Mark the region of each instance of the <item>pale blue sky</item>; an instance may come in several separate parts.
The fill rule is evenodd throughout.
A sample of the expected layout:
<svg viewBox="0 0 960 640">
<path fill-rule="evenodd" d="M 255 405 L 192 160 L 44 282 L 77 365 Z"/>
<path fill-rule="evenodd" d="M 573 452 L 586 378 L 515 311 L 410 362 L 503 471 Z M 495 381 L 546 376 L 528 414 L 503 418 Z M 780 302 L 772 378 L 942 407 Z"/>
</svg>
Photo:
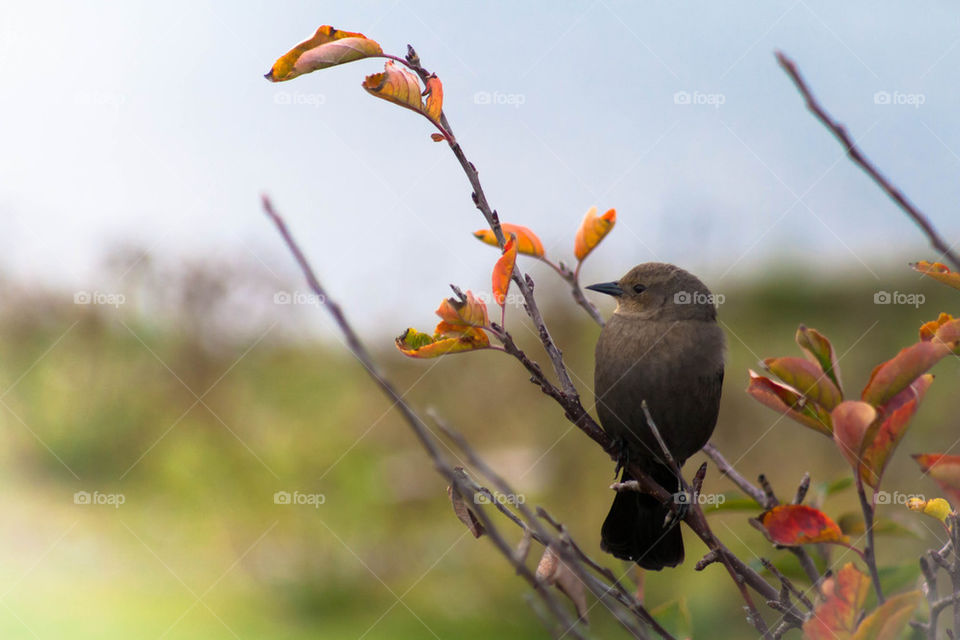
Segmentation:
<svg viewBox="0 0 960 640">
<path fill-rule="evenodd" d="M 365 308 L 365 324 L 426 325 L 448 282 L 485 291 L 495 253 L 469 236 L 484 223 L 470 202 L 467 183 L 446 146 L 431 142 L 426 121 L 365 94 L 359 82 L 382 67 L 380 61 L 361 61 L 273 86 L 261 77 L 277 57 L 323 24 L 365 33 L 396 54 L 410 41 L 445 84 L 445 111 L 503 220 L 529 225 L 540 233 L 550 255 L 569 259 L 576 227 L 588 206 L 619 209 L 619 227 L 584 269 L 585 281 L 609 280 L 636 263 L 656 259 L 678 263 L 702 275 L 716 291 L 726 282 L 754 275 L 766 261 L 787 259 L 868 275 L 899 267 L 903 258 L 884 256 L 894 246 L 924 247 L 918 231 L 842 154 L 840 147 L 810 115 L 772 55 L 778 47 L 794 58 L 829 111 L 845 123 L 866 151 L 949 237 L 960 239 L 958 84 L 960 10 L 945 1 L 915 5 L 887 2 L 585 2 L 24 2 L 0 7 L 0 110 L 0 266 L 19 277 L 53 279 L 86 289 L 122 290 L 123 283 L 105 282 L 94 268 L 106 247 L 126 240 L 139 243 L 164 256 L 243 256 L 281 275 L 292 271 L 288 257 L 259 209 L 259 193 L 270 192 L 331 289 L 349 309 Z M 675 104 L 678 91 L 685 92 L 722 105 Z M 920 104 L 876 104 L 878 90 Z M 509 104 L 479 104 L 476 95 L 485 92 Z"/>
</svg>

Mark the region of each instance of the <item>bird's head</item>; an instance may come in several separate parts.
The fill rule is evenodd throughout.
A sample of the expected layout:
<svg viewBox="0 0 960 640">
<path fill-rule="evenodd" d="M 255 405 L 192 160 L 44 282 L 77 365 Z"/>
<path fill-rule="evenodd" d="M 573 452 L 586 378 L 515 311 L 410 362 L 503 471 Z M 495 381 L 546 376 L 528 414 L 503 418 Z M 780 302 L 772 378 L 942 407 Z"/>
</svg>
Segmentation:
<svg viewBox="0 0 960 640">
<path fill-rule="evenodd" d="M 699 279 L 688 272 L 674 265 L 662 263 L 644 263 L 635 267 L 617 281 L 589 285 L 587 289 L 614 296 L 617 300 L 616 314 L 636 316 L 646 319 L 659 318 L 673 320 L 691 319 L 698 320 L 716 320 L 715 297 Z"/>
</svg>

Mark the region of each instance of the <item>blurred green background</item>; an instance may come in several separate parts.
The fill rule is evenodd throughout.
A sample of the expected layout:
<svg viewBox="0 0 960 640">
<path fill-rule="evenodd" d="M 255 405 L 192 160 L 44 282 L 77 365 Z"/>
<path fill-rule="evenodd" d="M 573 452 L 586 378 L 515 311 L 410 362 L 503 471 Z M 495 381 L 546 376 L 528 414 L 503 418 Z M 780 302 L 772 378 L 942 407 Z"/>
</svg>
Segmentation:
<svg viewBox="0 0 960 640">
<path fill-rule="evenodd" d="M 0 634 L 6 638 L 471 638 L 548 636 L 525 600 L 530 591 L 484 538 L 475 541 L 453 515 L 444 487 L 404 424 L 340 343 L 303 336 L 329 321 L 319 306 L 273 304 L 278 288 L 239 261 L 170 267 L 130 250 L 112 259 L 110 269 L 131 273 L 125 301 L 119 306 L 73 304 L 73 294 L 3 282 L 0 312 L 0 415 L 3 421 L 0 569 L 6 589 L 0 597 Z M 835 344 L 848 396 L 857 396 L 873 366 L 914 341 L 919 324 L 960 306 L 956 292 L 911 272 L 903 260 L 893 259 L 879 279 L 813 278 L 800 266 L 769 270 L 751 282 L 710 284 L 724 298 L 719 315 L 730 341 L 725 389 L 715 442 L 747 478 L 765 471 L 782 498 L 789 499 L 805 470 L 814 478 L 810 498 L 836 519 L 858 510 L 852 488 L 822 498 L 820 488 L 847 475 L 846 465 L 829 440 L 771 412 L 745 396 L 747 372 L 763 357 L 799 354 L 792 337 L 800 322 L 823 331 Z M 435 407 L 532 504 L 540 504 L 565 523 L 584 549 L 619 572 L 629 567 L 599 552 L 599 528 L 611 500 L 612 462 L 565 421 L 555 405 L 528 383 L 522 367 L 502 353 L 484 352 L 426 361 L 410 361 L 393 349 L 390 334 L 365 336 L 376 357 L 414 407 Z M 679 569 L 646 575 L 646 603 L 653 608 L 683 598 L 694 616 L 694 637 L 737 638 L 750 636 L 736 593 L 719 565 L 697 574 L 692 567 L 706 549 L 687 531 L 687 562 Z M 950 358 L 936 366 L 937 378 L 887 473 L 886 490 L 937 495 L 908 457 L 910 452 L 948 450 L 958 438 L 958 360 Z M 533 268 L 549 322 L 591 409 L 592 349 L 599 331 L 538 266 Z M 890 590 L 904 589 L 916 579 L 916 556 L 937 539 L 936 524 L 893 504 L 879 510 L 893 533 L 879 536 L 879 555 Z M 755 510 L 712 514 L 716 534 L 754 565 L 762 554 L 791 571 L 790 554 L 773 549 L 746 523 Z M 601 604 L 590 611 L 596 637 L 623 637 Z M 919 306 L 873 304 L 880 290 L 924 294 Z M 276 491 L 322 494 L 322 505 L 274 504 Z M 508 323 L 531 355 L 541 355 L 513 308 Z M 77 491 L 122 496 L 123 504 L 76 504 Z M 710 467 L 704 491 L 719 494 L 735 488 Z M 833 564 L 854 559 L 834 550 Z M 518 542 L 518 531 L 503 527 Z"/>
</svg>

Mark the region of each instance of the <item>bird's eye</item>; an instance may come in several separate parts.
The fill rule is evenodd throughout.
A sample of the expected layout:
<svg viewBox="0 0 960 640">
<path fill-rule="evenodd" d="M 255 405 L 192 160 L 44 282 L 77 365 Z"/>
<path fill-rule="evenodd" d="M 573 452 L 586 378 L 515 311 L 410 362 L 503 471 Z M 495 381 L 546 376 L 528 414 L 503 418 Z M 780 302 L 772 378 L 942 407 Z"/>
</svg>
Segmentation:
<svg viewBox="0 0 960 640">
<path fill-rule="evenodd" d="M 647 288 L 645 285 L 639 284 L 635 284 L 637 285 L 634 285 L 633 289 L 635 293 L 640 294 L 644 292 Z"/>
</svg>

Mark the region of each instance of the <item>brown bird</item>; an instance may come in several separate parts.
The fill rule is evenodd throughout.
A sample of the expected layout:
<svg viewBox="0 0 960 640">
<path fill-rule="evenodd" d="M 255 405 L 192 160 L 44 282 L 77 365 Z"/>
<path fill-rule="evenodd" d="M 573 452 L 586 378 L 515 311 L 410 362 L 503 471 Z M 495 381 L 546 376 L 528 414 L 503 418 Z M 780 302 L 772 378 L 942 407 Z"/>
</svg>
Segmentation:
<svg viewBox="0 0 960 640">
<path fill-rule="evenodd" d="M 724 334 L 717 324 L 714 297 L 699 279 L 679 267 L 662 263 L 644 263 L 632 269 L 618 281 L 593 285 L 586 288 L 616 297 L 617 308 L 601 332 L 595 351 L 595 393 L 597 410 L 603 429 L 618 441 L 621 453 L 619 466 L 635 463 L 671 493 L 678 491 L 679 480 L 668 466 L 661 448 L 649 428 L 642 404 L 645 399 L 652 417 L 673 458 L 680 465 L 708 442 L 717 420 L 723 378 Z M 602 549 L 619 558 L 635 562 L 643 568 L 654 570 L 680 565 L 684 557 L 682 534 L 675 520 L 667 522 L 671 511 L 652 496 L 634 491 L 619 491 L 602 527 Z M 621 481 L 632 479 L 624 468 Z"/>
</svg>

